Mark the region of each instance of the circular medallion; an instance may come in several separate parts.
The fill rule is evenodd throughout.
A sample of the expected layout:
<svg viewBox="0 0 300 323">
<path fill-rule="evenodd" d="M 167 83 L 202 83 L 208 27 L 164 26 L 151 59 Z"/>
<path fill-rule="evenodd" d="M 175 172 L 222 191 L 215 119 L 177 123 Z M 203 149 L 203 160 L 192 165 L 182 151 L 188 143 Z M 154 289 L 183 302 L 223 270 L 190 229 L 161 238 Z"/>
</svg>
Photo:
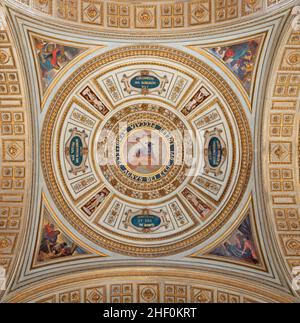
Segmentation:
<svg viewBox="0 0 300 323">
<path fill-rule="evenodd" d="M 0 50 L 0 63 L 4 65 L 5 64 L 7 64 L 9 60 L 9 56 L 4 50 Z"/>
<path fill-rule="evenodd" d="M 111 187 L 128 197 L 144 200 L 150 200 L 167 196 L 178 188 L 184 181 L 188 175 L 191 167 L 188 163 L 193 157 L 193 150 L 188 143 L 191 142 L 191 136 L 185 123 L 173 112 L 165 108 L 151 104 L 141 104 L 127 107 L 119 111 L 108 119 L 99 132 L 97 146 L 97 160 L 103 175 Z"/>
</svg>

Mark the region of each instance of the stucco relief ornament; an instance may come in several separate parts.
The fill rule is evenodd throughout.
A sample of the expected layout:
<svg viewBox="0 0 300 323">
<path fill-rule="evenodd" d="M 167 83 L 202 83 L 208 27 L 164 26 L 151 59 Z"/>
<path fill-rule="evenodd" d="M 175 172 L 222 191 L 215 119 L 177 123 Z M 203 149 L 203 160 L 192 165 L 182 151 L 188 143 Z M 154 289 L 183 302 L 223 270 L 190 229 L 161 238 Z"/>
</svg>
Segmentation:
<svg viewBox="0 0 300 323">
<path fill-rule="evenodd" d="M 145 24 L 150 24 L 153 18 L 153 16 L 150 10 L 144 9 L 139 15 L 138 20 L 139 18 L 140 23 Z"/>
<path fill-rule="evenodd" d="M 141 293 L 141 297 L 146 301 L 149 302 L 153 300 L 154 298 L 155 300 L 156 293 L 153 288 L 149 287 L 150 288 L 144 288 Z"/>
<path fill-rule="evenodd" d="M 287 60 L 290 65 L 295 65 L 299 64 L 300 60 L 300 53 L 298 51 L 294 51 L 296 52 L 292 52 L 288 57 Z"/>
<path fill-rule="evenodd" d="M 96 7 L 93 5 L 92 6 L 88 8 L 87 13 L 90 19 L 93 19 L 97 17 L 98 16 L 98 12 Z"/>
<path fill-rule="evenodd" d="M 246 0 L 247 5 L 253 9 L 254 9 L 257 4 L 258 1 L 256 0 Z"/>
<path fill-rule="evenodd" d="M 296 16 L 295 17 L 292 22 L 292 26 L 293 30 L 298 32 L 299 30 L 300 32 L 300 6 L 297 6 L 293 8 L 292 13 L 291 11 L 292 16 Z"/>
<path fill-rule="evenodd" d="M 0 51 L 0 62 L 1 64 L 5 64 L 9 61 L 9 57 L 7 53 L 4 52 L 6 51 Z"/>
<path fill-rule="evenodd" d="M 4 249 L 8 248 L 11 244 L 11 241 L 9 239 L 5 238 L 3 239 L 1 239 L 0 242 L 0 249 Z"/>
<path fill-rule="evenodd" d="M 202 19 L 205 15 L 205 11 L 202 7 L 198 6 L 194 11 L 193 13 L 196 18 L 198 19 Z"/>
</svg>

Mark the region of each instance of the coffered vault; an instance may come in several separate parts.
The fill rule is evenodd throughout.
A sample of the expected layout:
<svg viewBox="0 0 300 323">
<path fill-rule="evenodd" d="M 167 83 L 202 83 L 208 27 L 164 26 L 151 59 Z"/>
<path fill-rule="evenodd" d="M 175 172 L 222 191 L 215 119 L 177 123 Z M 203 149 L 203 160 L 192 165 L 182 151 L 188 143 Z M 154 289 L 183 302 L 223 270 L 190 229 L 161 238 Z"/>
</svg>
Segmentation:
<svg viewBox="0 0 300 323">
<path fill-rule="evenodd" d="M 0 214 L 0 265 L 5 269 L 6 285 L 0 293 L 2 302 L 294 302 L 299 300 L 293 274 L 300 265 L 299 150 L 300 33 L 298 19 L 300 1 L 259 0 L 223 1 L 130 1 L 0 0 L 0 134 L 1 148 Z"/>
</svg>

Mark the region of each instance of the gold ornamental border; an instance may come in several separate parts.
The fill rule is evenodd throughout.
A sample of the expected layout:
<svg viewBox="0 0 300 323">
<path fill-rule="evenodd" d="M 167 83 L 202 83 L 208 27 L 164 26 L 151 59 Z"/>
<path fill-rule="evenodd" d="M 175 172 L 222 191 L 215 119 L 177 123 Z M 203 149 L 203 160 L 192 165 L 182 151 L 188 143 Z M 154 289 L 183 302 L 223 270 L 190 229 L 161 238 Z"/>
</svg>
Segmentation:
<svg viewBox="0 0 300 323">
<path fill-rule="evenodd" d="M 110 172 L 114 179 L 118 180 L 122 185 L 130 190 L 135 191 L 139 191 L 144 193 L 148 193 L 154 190 L 162 190 L 177 181 L 179 181 L 178 176 L 185 172 L 186 168 L 184 165 L 180 166 L 173 165 L 169 172 L 167 174 L 161 181 L 163 183 L 152 182 L 148 183 L 149 188 L 139 189 L 133 186 L 138 184 L 130 178 L 124 177 L 124 175 L 118 168 L 118 166 L 114 165 L 112 166 L 110 165 L 106 167 Z M 123 109 L 122 111 L 126 110 L 125 115 L 121 117 L 120 116 L 121 120 L 125 120 L 130 124 L 133 122 L 141 121 L 142 120 L 147 119 L 162 125 L 169 131 L 178 130 L 181 136 L 182 135 L 181 131 L 177 128 L 176 122 L 170 120 L 165 116 L 160 116 L 160 111 L 166 111 L 172 114 L 179 119 L 181 123 L 185 125 L 185 130 L 188 130 L 186 126 L 179 117 L 174 114 L 174 112 L 167 109 L 161 106 L 150 104 L 147 108 L 145 107 L 143 112 L 142 110 L 134 112 L 134 114 L 128 111 L 128 107 Z M 115 126 L 119 123 L 120 119 L 112 124 L 110 129 L 115 132 Z M 155 108 L 159 108 L 159 112 L 154 112 L 151 110 L 155 105 Z M 172 192 L 182 185 L 182 181 L 179 184 Z M 106 124 L 103 129 L 109 129 Z M 113 185 L 109 179 L 105 179 L 112 185 Z M 133 171 L 130 171 L 134 174 L 138 174 Z M 138 115 L 141 119 L 136 119 Z M 139 107 L 141 105 L 133 105 Z M 114 114 L 111 118 L 115 118 Z M 144 116 L 140 116 L 142 113 Z M 125 183 L 127 179 L 128 183 Z"/>
<path fill-rule="evenodd" d="M 135 46 L 123 47 L 109 51 L 94 58 L 77 69 L 62 86 L 57 93 L 51 103 L 46 115 L 42 130 L 43 136 L 41 144 L 41 158 L 43 173 L 48 189 L 59 209 L 74 229 L 81 233 L 91 241 L 103 248 L 116 252 L 132 256 L 155 257 L 177 253 L 196 246 L 210 237 L 222 227 L 229 219 L 238 206 L 246 189 L 251 170 L 252 160 L 252 144 L 250 128 L 243 108 L 237 96 L 228 85 L 216 72 L 203 62 L 191 55 L 175 49 L 168 47 L 156 45 L 139 45 Z M 96 232 L 89 227 L 80 219 L 76 215 L 69 206 L 61 192 L 55 179 L 52 163 L 51 148 L 53 144 L 53 131 L 57 115 L 61 109 L 63 103 L 78 83 L 85 79 L 95 70 L 115 61 L 131 57 L 140 57 L 147 56 L 157 57 L 183 64 L 199 73 L 205 78 L 209 79 L 219 90 L 231 108 L 237 123 L 241 137 L 241 166 L 239 175 L 235 189 L 221 213 L 208 226 L 188 237 L 182 240 L 162 246 L 162 245 L 143 247 L 138 247 L 132 244 L 119 242 L 107 238 Z"/>
<path fill-rule="evenodd" d="M 60 293 L 69 292 L 75 290 L 82 290 L 83 294 L 86 289 L 92 289 L 101 286 L 106 286 L 110 289 L 113 284 L 141 284 L 145 285 L 158 284 L 161 286 L 160 290 L 165 296 L 165 284 L 189 286 L 192 290 L 193 288 L 212 289 L 213 291 L 222 290 L 243 296 L 244 299 L 250 299 L 261 302 L 290 303 L 297 303 L 297 298 L 290 294 L 275 287 L 271 287 L 267 286 L 261 282 L 252 281 L 244 277 L 234 278 L 229 277 L 221 273 L 212 273 L 207 271 L 169 267 L 140 266 L 125 266 L 120 268 L 104 268 L 95 270 L 85 273 L 70 274 L 56 277 L 35 283 L 12 295 L 7 301 L 7 303 L 22 303 L 41 302 L 46 299 L 52 298 Z"/>
</svg>

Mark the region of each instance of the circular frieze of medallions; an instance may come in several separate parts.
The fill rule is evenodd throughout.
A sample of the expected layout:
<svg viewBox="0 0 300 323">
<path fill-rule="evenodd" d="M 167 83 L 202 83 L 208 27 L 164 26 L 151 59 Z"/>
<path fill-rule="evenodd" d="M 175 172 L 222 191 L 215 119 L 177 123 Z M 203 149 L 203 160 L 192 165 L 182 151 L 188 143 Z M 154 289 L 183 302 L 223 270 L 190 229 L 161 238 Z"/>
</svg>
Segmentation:
<svg viewBox="0 0 300 323">
<path fill-rule="evenodd" d="M 99 132 L 97 146 L 97 159 L 101 172 L 109 184 L 120 193 L 131 198 L 143 200 L 149 200 L 166 197 L 177 189 L 184 181 L 189 174 L 191 165 L 189 163 L 193 157 L 193 150 L 190 144 L 191 140 L 191 135 L 186 125 L 175 113 L 168 109 L 152 104 L 140 104 L 127 107 L 119 111 L 108 119 Z"/>
</svg>

